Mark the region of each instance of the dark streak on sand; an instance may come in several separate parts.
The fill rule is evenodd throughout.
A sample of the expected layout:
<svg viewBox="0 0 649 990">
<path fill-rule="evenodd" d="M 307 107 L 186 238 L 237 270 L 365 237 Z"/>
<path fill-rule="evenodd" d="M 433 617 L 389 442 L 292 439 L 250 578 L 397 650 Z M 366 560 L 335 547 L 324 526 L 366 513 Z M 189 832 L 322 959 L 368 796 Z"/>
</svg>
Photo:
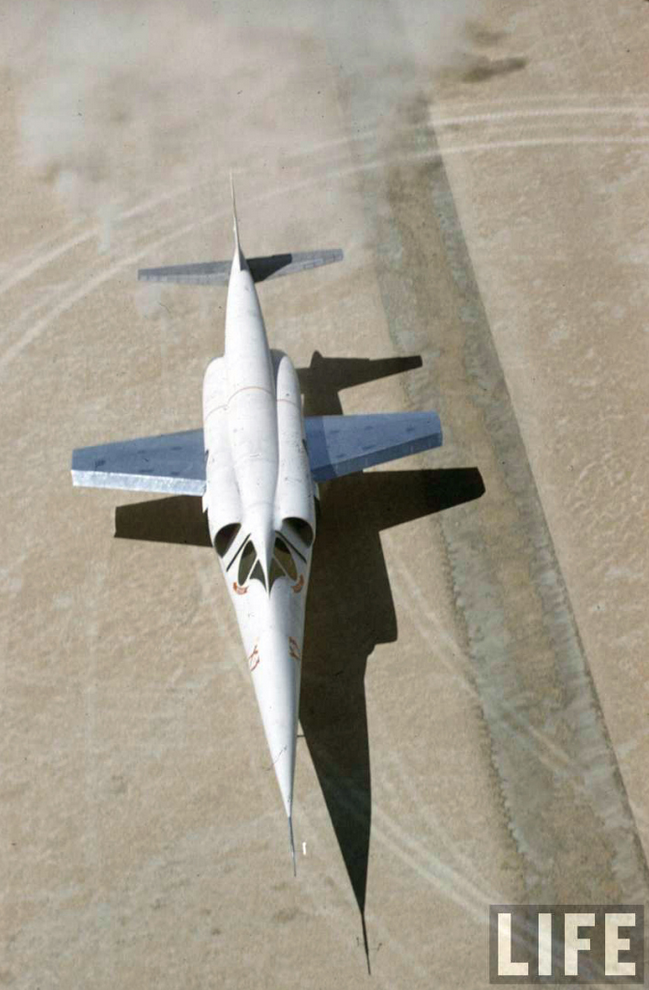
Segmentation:
<svg viewBox="0 0 649 990">
<path fill-rule="evenodd" d="M 471 84 L 478 84 L 499 76 L 506 75 L 523 70 L 528 65 L 528 59 L 521 57 L 511 57 L 493 60 L 485 57 L 479 57 L 471 68 L 463 72 L 461 81 Z"/>
<path fill-rule="evenodd" d="M 402 125 L 397 138 L 378 137 L 355 150 L 367 224 L 373 234 L 378 280 L 389 330 L 397 354 L 421 353 L 425 367 L 405 385 L 409 408 L 439 408 L 447 446 L 435 455 L 435 467 L 471 462 L 480 468 L 487 492 L 480 500 L 437 515 L 430 525 L 440 526 L 447 558 L 434 564 L 446 570 L 472 664 L 494 784 L 502 812 L 503 842 L 522 897 L 544 903 L 645 901 L 649 885 L 645 859 L 556 554 L 514 412 L 435 135 L 428 123 L 428 102 L 415 99 L 395 117 L 402 124 L 405 114 L 413 125 L 405 134 Z M 371 85 L 357 79 L 345 92 L 345 109 L 354 127 L 376 114 Z M 523 68 L 525 59 L 510 59 L 476 67 L 472 81 Z M 363 166 L 383 159 L 384 170 Z"/>
</svg>

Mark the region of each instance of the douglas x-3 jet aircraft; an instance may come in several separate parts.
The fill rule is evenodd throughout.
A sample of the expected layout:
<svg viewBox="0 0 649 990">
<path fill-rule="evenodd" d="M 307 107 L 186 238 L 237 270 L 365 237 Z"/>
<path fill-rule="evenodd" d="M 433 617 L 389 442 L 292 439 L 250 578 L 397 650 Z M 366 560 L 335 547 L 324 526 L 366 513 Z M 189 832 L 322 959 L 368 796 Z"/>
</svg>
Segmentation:
<svg viewBox="0 0 649 990">
<path fill-rule="evenodd" d="M 246 259 L 240 245 L 233 190 L 232 197 L 235 248 L 232 262 L 214 262 L 140 270 L 140 280 L 228 286 L 224 356 L 214 359 L 206 369 L 203 386 L 203 429 L 81 448 L 72 452 L 73 485 L 201 496 L 210 535 L 235 610 L 272 761 L 288 820 L 294 870 L 295 860 L 292 826 L 293 789 L 306 598 L 316 526 L 317 483 L 440 445 L 443 439 L 436 412 L 304 417 L 297 375 L 289 356 L 269 347 L 255 282 L 342 260 L 342 251 L 334 250 Z"/>
</svg>

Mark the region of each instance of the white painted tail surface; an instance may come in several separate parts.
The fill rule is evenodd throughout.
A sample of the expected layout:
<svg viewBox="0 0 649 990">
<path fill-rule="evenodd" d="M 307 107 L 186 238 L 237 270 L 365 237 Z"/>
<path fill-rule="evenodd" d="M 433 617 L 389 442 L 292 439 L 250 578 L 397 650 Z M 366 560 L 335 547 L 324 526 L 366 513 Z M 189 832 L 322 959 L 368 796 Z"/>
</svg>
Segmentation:
<svg viewBox="0 0 649 990">
<path fill-rule="evenodd" d="M 233 229 L 235 244 L 235 259 L 238 259 L 239 267 L 241 268 L 245 262 L 240 246 L 237 214 L 236 207 L 236 199 L 232 172 L 230 172 L 231 200 L 232 205 Z"/>
</svg>

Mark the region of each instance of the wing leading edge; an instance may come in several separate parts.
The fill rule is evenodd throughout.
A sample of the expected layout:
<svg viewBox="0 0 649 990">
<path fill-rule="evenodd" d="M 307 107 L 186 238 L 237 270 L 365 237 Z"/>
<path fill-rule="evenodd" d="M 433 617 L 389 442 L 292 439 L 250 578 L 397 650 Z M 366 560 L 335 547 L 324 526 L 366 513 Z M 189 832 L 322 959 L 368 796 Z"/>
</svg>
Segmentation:
<svg viewBox="0 0 649 990">
<path fill-rule="evenodd" d="M 205 459 L 202 428 L 171 434 L 116 442 L 73 450 L 72 478 L 74 486 L 80 486 L 201 496 L 205 490 Z M 440 446 L 442 442 L 442 432 L 439 418 L 435 412 L 416 412 L 342 416 L 308 417 L 305 421 L 308 451 L 313 480 L 317 483 L 360 471 L 366 468 Z"/>
</svg>

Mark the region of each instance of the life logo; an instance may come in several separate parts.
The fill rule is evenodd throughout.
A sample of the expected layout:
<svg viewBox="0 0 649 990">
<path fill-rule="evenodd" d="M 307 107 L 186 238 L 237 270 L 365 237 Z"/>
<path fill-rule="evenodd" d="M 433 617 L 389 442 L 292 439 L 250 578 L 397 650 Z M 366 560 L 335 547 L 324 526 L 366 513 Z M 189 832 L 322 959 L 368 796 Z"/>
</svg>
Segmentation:
<svg viewBox="0 0 649 990">
<path fill-rule="evenodd" d="M 644 906 L 626 905 L 492 905 L 490 909 L 489 946 L 490 983 L 598 984 L 602 983 L 644 984 Z"/>
</svg>

